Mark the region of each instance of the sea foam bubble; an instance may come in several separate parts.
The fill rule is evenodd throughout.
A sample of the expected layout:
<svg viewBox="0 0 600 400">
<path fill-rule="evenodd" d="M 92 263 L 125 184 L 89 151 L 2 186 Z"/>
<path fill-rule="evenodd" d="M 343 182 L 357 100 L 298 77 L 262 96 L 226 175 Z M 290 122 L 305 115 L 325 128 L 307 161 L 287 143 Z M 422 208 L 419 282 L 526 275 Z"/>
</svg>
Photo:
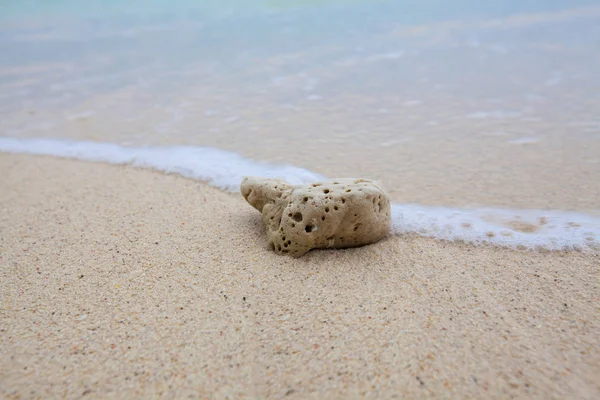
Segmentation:
<svg viewBox="0 0 600 400">
<path fill-rule="evenodd" d="M 514 248 L 560 250 L 581 250 L 600 249 L 600 217 L 581 213 L 543 210 L 518 210 L 491 208 L 465 209 L 426 206 L 411 204 L 392 204 L 392 233 L 401 235 L 414 234 L 449 241 L 462 241 L 475 244 L 485 243 Z M 137 147 L 87 141 L 74 141 L 58 139 L 29 139 L 0 137 L 0 151 L 4 152 L 43 155 L 114 164 L 126 164 L 136 167 L 149 168 L 204 181 L 211 185 L 228 191 L 237 192 L 241 181 L 247 176 L 279 177 L 293 184 L 308 183 L 326 179 L 323 176 L 305 169 L 289 165 L 280 165 L 250 160 L 235 153 L 214 148 L 185 146 L 161 147 Z"/>
</svg>

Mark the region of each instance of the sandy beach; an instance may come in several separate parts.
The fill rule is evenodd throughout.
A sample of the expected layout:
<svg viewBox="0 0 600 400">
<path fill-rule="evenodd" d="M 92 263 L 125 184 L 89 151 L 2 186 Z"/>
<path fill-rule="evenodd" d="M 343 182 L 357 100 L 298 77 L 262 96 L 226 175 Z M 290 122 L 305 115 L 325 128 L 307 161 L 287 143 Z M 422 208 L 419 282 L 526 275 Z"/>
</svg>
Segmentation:
<svg viewBox="0 0 600 400">
<path fill-rule="evenodd" d="M 600 254 L 576 252 L 530 252 L 396 236 L 367 247 L 346 250 L 314 251 L 299 260 L 280 256 L 268 251 L 260 216 L 237 195 L 223 192 L 196 181 L 141 169 L 42 157 L 1 154 L 0 229 L 0 397 L 9 398 L 395 398 L 493 398 L 594 399 L 600 397 Z"/>
<path fill-rule="evenodd" d="M 410 2 L 313 0 L 90 2 L 33 0 L 0 4 L 0 218 L 0 399 L 356 399 L 600 399 L 600 16 L 600 7 L 590 0 L 480 2 L 472 0 Z M 290 184 L 349 177 L 381 180 L 392 202 L 392 234 L 374 245 L 351 249 L 312 251 L 297 260 L 269 251 L 261 216 L 235 191 L 246 175 L 286 178 Z"/>
</svg>

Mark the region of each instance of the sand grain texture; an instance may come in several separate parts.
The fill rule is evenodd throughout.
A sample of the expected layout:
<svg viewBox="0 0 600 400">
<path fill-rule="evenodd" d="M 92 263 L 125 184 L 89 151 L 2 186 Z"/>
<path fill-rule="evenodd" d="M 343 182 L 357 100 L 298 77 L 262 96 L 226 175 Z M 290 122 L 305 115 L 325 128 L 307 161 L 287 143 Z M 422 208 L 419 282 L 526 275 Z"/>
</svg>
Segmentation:
<svg viewBox="0 0 600 400">
<path fill-rule="evenodd" d="M 592 399 L 600 397 L 600 259 L 598 254 L 563 253 L 525 253 L 503 249 L 442 243 L 427 239 L 391 237 L 361 249 L 314 251 L 299 259 L 280 257 L 266 249 L 261 216 L 245 204 L 244 199 L 183 178 L 129 168 L 46 158 L 1 154 L 0 207 L 0 398 L 156 398 L 394 398 L 565 398 Z"/>
</svg>

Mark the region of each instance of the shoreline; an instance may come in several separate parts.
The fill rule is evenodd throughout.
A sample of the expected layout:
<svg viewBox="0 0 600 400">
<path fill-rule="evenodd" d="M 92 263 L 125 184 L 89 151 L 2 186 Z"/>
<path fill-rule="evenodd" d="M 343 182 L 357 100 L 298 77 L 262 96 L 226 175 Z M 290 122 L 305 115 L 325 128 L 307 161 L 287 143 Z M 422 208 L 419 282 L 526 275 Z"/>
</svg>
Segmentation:
<svg viewBox="0 0 600 400">
<path fill-rule="evenodd" d="M 442 240 L 463 242 L 477 245 L 486 244 L 517 249 L 532 249 L 597 251 L 600 247 L 600 219 L 597 212 L 584 212 L 483 207 L 469 208 L 434 206 L 405 203 L 392 203 L 392 221 L 391 234 L 410 234 Z M 124 146 L 113 143 L 86 141 L 74 141 L 62 139 L 23 139 L 0 137 L 0 153 L 39 155 L 149 169 L 163 173 L 174 173 L 232 193 L 239 194 L 239 184 L 247 176 L 281 178 L 292 184 L 305 184 L 330 179 L 306 169 L 287 164 L 275 164 L 247 159 L 236 153 L 209 147 L 179 146 Z M 502 187 L 501 191 L 511 192 L 510 187 Z M 384 185 L 389 195 L 391 190 Z"/>
<path fill-rule="evenodd" d="M 401 392 L 405 397 L 482 397 L 593 398 L 600 395 L 600 329 L 598 279 L 600 260 L 598 252 L 525 252 L 496 247 L 443 242 L 419 237 L 391 236 L 373 245 L 355 249 L 314 251 L 297 260 L 268 252 L 260 217 L 242 198 L 179 176 L 142 169 L 36 156 L 0 154 L 0 168 L 5 178 L 0 196 L 1 214 L 0 271 L 3 283 L 0 339 L 6 351 L 1 354 L 3 395 L 29 397 L 182 396 L 252 397 L 333 398 L 359 396 L 387 397 Z"/>
</svg>

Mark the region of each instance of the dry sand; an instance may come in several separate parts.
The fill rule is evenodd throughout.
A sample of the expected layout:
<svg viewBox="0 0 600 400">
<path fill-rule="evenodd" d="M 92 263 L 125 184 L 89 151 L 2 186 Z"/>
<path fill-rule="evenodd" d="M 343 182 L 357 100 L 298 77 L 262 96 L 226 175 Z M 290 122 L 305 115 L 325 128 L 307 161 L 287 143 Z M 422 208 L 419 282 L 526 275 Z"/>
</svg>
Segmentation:
<svg viewBox="0 0 600 400">
<path fill-rule="evenodd" d="M 600 254 L 546 252 L 532 253 L 406 237 L 392 237 L 369 247 L 337 251 L 315 251 L 300 259 L 283 258 L 267 250 L 259 214 L 241 199 L 194 181 L 144 170 L 47 158 L 1 154 L 0 159 L 1 186 L 0 197 L 0 398 L 341 398 L 557 398 L 600 399 Z"/>
</svg>

